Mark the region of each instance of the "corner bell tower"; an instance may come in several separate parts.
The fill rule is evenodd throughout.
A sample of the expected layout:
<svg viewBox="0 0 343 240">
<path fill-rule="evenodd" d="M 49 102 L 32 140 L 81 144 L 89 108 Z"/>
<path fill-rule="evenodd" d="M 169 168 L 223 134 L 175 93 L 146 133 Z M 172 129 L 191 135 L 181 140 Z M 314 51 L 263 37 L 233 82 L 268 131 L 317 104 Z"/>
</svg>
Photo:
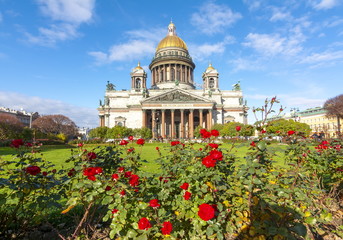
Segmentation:
<svg viewBox="0 0 343 240">
<path fill-rule="evenodd" d="M 134 68 L 130 74 L 131 76 L 131 89 L 133 90 L 140 91 L 144 89 L 146 89 L 146 83 L 147 75 L 143 68 L 140 66 L 140 62 L 138 62 L 138 65 Z"/>
</svg>

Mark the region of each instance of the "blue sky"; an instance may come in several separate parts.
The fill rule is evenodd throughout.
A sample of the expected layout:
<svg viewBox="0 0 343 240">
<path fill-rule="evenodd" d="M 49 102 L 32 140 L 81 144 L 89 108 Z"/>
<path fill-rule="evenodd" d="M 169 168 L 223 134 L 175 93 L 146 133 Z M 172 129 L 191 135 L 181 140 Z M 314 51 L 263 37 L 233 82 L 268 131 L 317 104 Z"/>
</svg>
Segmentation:
<svg viewBox="0 0 343 240">
<path fill-rule="evenodd" d="M 0 0 L 0 106 L 31 111 L 37 111 L 41 114 L 63 114 L 71 118 L 79 127 L 94 127 L 98 126 L 97 106 L 104 95 L 106 82 L 111 81 L 119 89 L 130 89 L 130 71 L 140 62 L 148 73 L 148 83 L 150 87 L 150 72 L 148 68 L 158 43 L 167 33 L 167 27 L 171 18 L 176 26 L 178 35 L 185 41 L 196 65 L 194 74 L 196 82 L 201 85 L 201 75 L 210 61 L 220 74 L 219 87 L 224 90 L 232 90 L 232 85 L 240 81 L 243 92 L 250 108 L 262 105 L 265 99 L 276 95 L 288 111 L 292 108 L 304 109 L 322 105 L 327 99 L 343 93 L 343 0 L 242 0 L 223 1 L 176 0 L 172 1 L 132 0 Z M 251 113 L 248 122 L 253 123 L 254 119 Z"/>
</svg>

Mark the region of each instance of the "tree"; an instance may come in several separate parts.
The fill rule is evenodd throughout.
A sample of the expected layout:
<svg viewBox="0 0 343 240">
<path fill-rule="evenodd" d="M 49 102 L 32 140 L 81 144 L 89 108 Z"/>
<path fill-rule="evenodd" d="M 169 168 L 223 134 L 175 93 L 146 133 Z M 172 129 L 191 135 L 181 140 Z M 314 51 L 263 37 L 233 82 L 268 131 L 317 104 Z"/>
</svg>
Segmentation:
<svg viewBox="0 0 343 240">
<path fill-rule="evenodd" d="M 287 136 L 288 135 L 288 131 L 295 131 L 302 135 L 307 136 L 310 134 L 311 130 L 310 126 L 308 124 L 304 123 L 297 122 L 291 119 L 290 120 L 282 119 L 272 121 L 268 122 L 266 129 L 268 133 L 276 133 L 279 135 L 283 136 Z"/>
<path fill-rule="evenodd" d="M 49 134 L 49 133 L 57 135 L 57 134 L 61 134 L 61 133 L 67 136 L 73 136 L 77 135 L 77 127 L 75 123 L 70 119 L 67 117 L 63 115 L 47 115 L 38 118 L 32 122 L 32 127 L 39 130 L 44 133 Z"/>
<path fill-rule="evenodd" d="M 327 112 L 326 116 L 331 117 L 336 117 L 337 119 L 338 132 L 338 136 L 341 136 L 341 132 L 340 119 L 343 118 L 343 94 L 342 94 L 335 97 L 329 99 L 325 102 L 324 107 L 324 108 Z"/>
<path fill-rule="evenodd" d="M 90 130 L 89 135 L 89 137 L 94 138 L 99 138 L 104 139 L 106 136 L 107 132 L 109 129 L 108 127 L 104 126 L 102 127 L 98 127 Z"/>
<path fill-rule="evenodd" d="M 224 124 L 224 125 L 220 133 L 224 136 L 229 136 L 234 137 L 232 136 L 237 136 L 237 133 L 236 126 L 240 126 L 241 128 L 239 132 L 239 135 L 242 136 L 252 136 L 254 132 L 254 128 L 252 125 L 239 123 L 240 122 L 231 122 Z"/>
<path fill-rule="evenodd" d="M 18 118 L 12 115 L 4 113 L 1 113 L 0 116 L 0 139 L 4 140 L 5 139 L 21 138 L 21 134 L 24 128 L 23 125 Z"/>
<path fill-rule="evenodd" d="M 112 128 L 107 130 L 105 137 L 111 139 L 122 138 L 127 137 L 133 134 L 133 132 L 131 128 L 126 128 L 128 127 L 122 126 L 117 125 Z"/>
</svg>

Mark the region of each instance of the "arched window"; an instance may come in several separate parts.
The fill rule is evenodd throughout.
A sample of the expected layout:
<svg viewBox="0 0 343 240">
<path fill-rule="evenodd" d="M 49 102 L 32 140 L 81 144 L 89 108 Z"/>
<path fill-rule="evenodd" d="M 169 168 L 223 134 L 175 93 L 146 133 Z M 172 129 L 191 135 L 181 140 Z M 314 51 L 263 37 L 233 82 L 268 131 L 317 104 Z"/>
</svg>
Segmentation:
<svg viewBox="0 0 343 240">
<path fill-rule="evenodd" d="M 180 70 L 178 70 L 177 73 L 177 80 L 181 80 L 180 77 Z"/>
<path fill-rule="evenodd" d="M 162 69 L 160 72 L 160 82 L 163 82 L 164 80 L 163 75 L 164 77 L 164 72 Z"/>
<path fill-rule="evenodd" d="M 175 71 L 173 67 L 171 70 L 171 80 L 174 81 L 175 79 Z"/>
<path fill-rule="evenodd" d="M 140 87 L 141 89 L 141 79 L 139 78 L 137 78 L 135 82 L 135 88 L 139 89 Z"/>
<path fill-rule="evenodd" d="M 211 88 L 211 89 L 215 87 L 214 85 L 215 83 L 213 78 L 210 78 L 209 81 L 209 88 Z"/>
</svg>

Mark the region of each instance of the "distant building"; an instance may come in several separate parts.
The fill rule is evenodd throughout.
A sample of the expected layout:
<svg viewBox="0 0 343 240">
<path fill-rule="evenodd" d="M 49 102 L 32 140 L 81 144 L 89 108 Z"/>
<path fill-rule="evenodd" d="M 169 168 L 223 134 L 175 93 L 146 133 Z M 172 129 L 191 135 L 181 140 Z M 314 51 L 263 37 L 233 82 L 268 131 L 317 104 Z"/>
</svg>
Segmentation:
<svg viewBox="0 0 343 240">
<path fill-rule="evenodd" d="M 287 120 L 292 119 L 299 122 L 308 124 L 312 131 L 311 135 L 316 134 L 324 134 L 326 138 L 330 138 L 337 137 L 338 128 L 337 123 L 337 117 L 326 117 L 326 110 L 322 107 L 316 107 L 314 108 L 310 108 L 302 111 L 294 110 L 289 113 L 285 113 L 276 117 L 267 118 L 269 121 L 274 120 L 281 119 L 285 119 Z"/>
<path fill-rule="evenodd" d="M 99 114 L 100 126 L 106 126 L 111 128 L 117 125 L 124 126 L 131 128 L 137 128 L 146 127 L 152 130 L 153 138 L 161 137 L 166 138 L 193 138 L 195 128 L 200 127 L 211 129 L 212 125 L 218 123 L 223 124 L 232 121 L 247 123 L 247 106 L 239 82 L 234 84 L 232 90 L 221 90 L 219 86 L 219 73 L 210 63 L 206 70 L 202 74 L 203 83 L 201 89 L 197 89 L 194 80 L 193 72 L 195 65 L 190 55 L 186 44 L 176 33 L 176 26 L 171 22 L 168 27 L 168 32 L 166 37 L 160 41 L 156 49 L 156 52 L 149 66 L 151 73 L 151 87 L 148 89 L 147 78 L 147 74 L 140 64 L 131 71 L 131 90 L 116 90 L 114 85 L 108 82 L 103 103 L 100 99 Z"/>
<path fill-rule="evenodd" d="M 324 133 L 327 138 L 333 137 L 337 137 L 338 128 L 337 123 L 337 118 L 335 117 L 327 117 L 326 115 L 326 111 L 324 108 L 320 107 L 315 107 L 317 108 L 312 108 L 299 112 L 298 114 L 300 118 L 300 122 L 308 124 L 312 130 L 312 134 L 317 133 L 317 134 Z"/>
<path fill-rule="evenodd" d="M 27 127 L 31 127 L 32 122 L 39 117 L 39 116 L 38 112 L 31 113 L 24 110 L 16 110 L 8 108 L 2 107 L 0 107 L 0 114 L 6 114 L 11 116 L 15 116 L 23 125 Z"/>
<path fill-rule="evenodd" d="M 87 140 L 88 139 L 88 135 L 91 129 L 89 128 L 81 127 L 83 128 L 78 128 L 78 134 L 79 134 L 81 139 L 83 140 Z"/>
</svg>

